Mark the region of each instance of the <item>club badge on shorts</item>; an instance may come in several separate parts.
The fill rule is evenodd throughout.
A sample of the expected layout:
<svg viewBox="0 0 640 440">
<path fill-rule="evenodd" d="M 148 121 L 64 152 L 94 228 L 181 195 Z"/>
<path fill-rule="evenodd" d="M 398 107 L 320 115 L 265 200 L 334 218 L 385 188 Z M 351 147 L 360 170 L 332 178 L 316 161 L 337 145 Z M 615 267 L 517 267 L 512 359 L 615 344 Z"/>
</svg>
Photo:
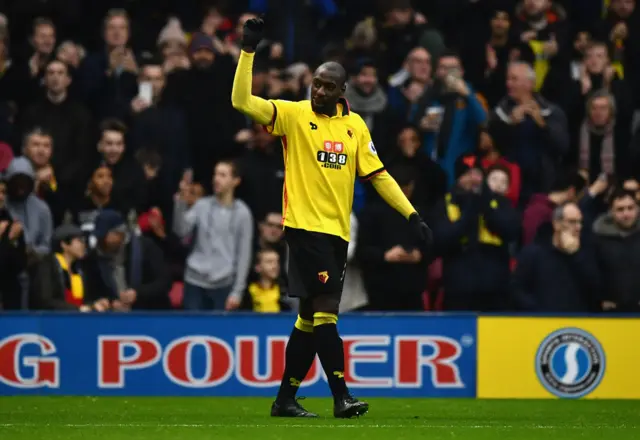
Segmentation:
<svg viewBox="0 0 640 440">
<path fill-rule="evenodd" d="M 538 379 L 547 391 L 560 398 L 578 398 L 586 396 L 598 387 L 604 375 L 606 362 L 604 350 L 599 341 L 591 334 L 583 330 L 575 328 L 563 328 L 548 335 L 540 345 L 536 355 L 535 366 Z"/>
<path fill-rule="evenodd" d="M 329 278 L 329 276 L 328 271 L 323 271 L 318 273 L 318 280 L 324 284 L 326 284 Z"/>
</svg>

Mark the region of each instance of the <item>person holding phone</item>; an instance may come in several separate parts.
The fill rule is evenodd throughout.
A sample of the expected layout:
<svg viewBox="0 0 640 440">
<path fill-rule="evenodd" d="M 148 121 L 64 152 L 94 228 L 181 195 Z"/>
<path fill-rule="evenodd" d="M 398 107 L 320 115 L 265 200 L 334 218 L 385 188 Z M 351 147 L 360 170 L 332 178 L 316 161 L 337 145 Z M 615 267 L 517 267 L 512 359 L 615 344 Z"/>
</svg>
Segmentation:
<svg viewBox="0 0 640 440">
<path fill-rule="evenodd" d="M 415 109 L 410 116 L 410 121 L 417 124 L 422 132 L 425 152 L 444 169 L 447 174 L 449 187 L 454 184 L 454 164 L 457 158 L 474 150 L 477 136 L 477 129 L 486 121 L 487 115 L 485 102 L 477 97 L 471 86 L 464 78 L 464 72 L 460 58 L 455 52 L 447 51 L 441 55 L 437 64 L 435 85 L 423 95 Z"/>
<path fill-rule="evenodd" d="M 158 178 L 161 192 L 168 195 L 175 191 L 185 170 L 191 167 L 191 158 L 188 140 L 187 118 L 183 109 L 166 99 L 165 90 L 167 79 L 160 59 L 152 59 L 141 66 L 138 78 L 138 94 L 130 103 L 130 118 L 132 129 L 130 139 L 133 150 L 138 151 L 145 149 L 151 149 L 162 157 L 163 161 L 162 168 Z"/>
</svg>

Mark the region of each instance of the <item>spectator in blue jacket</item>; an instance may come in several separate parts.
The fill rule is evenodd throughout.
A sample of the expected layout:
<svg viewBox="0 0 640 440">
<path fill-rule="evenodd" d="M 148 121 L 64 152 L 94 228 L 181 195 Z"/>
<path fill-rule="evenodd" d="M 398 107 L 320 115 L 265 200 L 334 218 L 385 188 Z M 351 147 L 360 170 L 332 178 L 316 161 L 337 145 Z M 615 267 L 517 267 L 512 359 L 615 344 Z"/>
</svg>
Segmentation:
<svg viewBox="0 0 640 440">
<path fill-rule="evenodd" d="M 470 84 L 463 79 L 464 73 L 459 56 L 453 52 L 447 52 L 442 54 L 438 62 L 434 87 L 428 90 L 414 108 L 410 117 L 411 121 L 419 125 L 424 134 L 424 150 L 446 171 L 450 187 L 455 182 L 454 167 L 456 159 L 475 150 L 478 133 L 478 128 L 487 120 L 487 113 L 482 100 L 477 97 Z"/>
<path fill-rule="evenodd" d="M 513 275 L 511 286 L 514 303 L 517 309 L 530 312 L 569 313 L 588 312 L 597 310 L 596 301 L 600 293 L 600 275 L 593 250 L 582 242 L 581 235 L 583 216 L 578 206 L 573 202 L 567 202 L 555 208 L 553 212 L 552 225 L 546 224 L 539 229 L 534 243 L 524 248 L 518 260 L 516 269 Z"/>
<path fill-rule="evenodd" d="M 433 213 L 434 243 L 437 253 L 443 260 L 444 311 L 488 311 L 505 310 L 508 298 L 508 285 L 510 274 L 510 262 L 509 245 L 519 237 L 519 221 L 518 214 L 506 197 L 492 192 L 484 181 L 481 169 L 471 167 L 467 159 L 460 157 L 455 164 L 456 186 L 449 194 L 448 192 Z"/>
</svg>

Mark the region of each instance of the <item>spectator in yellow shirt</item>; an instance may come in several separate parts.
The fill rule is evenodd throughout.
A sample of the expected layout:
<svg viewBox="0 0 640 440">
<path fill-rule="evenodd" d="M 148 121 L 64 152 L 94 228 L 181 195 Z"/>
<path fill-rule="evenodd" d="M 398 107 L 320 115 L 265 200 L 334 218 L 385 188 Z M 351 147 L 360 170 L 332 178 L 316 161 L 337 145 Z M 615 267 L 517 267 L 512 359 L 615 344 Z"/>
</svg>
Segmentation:
<svg viewBox="0 0 640 440">
<path fill-rule="evenodd" d="M 286 310 L 290 310 L 290 307 L 284 300 L 278 280 L 280 276 L 280 258 L 278 252 L 272 249 L 262 249 L 256 255 L 256 260 L 255 271 L 258 275 L 258 280 L 249 285 L 245 299 L 246 308 L 261 313 L 277 313 Z"/>
</svg>

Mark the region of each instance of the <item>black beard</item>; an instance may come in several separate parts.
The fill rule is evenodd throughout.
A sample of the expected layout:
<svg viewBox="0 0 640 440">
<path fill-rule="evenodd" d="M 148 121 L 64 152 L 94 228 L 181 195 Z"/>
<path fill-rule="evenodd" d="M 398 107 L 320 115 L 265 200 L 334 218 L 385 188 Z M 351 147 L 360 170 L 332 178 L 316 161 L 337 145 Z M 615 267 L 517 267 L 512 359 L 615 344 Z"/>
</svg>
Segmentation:
<svg viewBox="0 0 640 440">
<path fill-rule="evenodd" d="M 336 104 L 335 102 L 331 104 L 328 103 L 322 106 L 312 106 L 313 111 L 316 113 L 325 114 L 323 115 L 331 116 L 335 115 L 336 111 Z"/>
<path fill-rule="evenodd" d="M 213 63 L 208 62 L 210 61 L 197 60 L 199 61 L 194 61 L 193 64 L 196 69 L 200 71 L 204 71 L 208 69 L 212 66 Z"/>
</svg>

